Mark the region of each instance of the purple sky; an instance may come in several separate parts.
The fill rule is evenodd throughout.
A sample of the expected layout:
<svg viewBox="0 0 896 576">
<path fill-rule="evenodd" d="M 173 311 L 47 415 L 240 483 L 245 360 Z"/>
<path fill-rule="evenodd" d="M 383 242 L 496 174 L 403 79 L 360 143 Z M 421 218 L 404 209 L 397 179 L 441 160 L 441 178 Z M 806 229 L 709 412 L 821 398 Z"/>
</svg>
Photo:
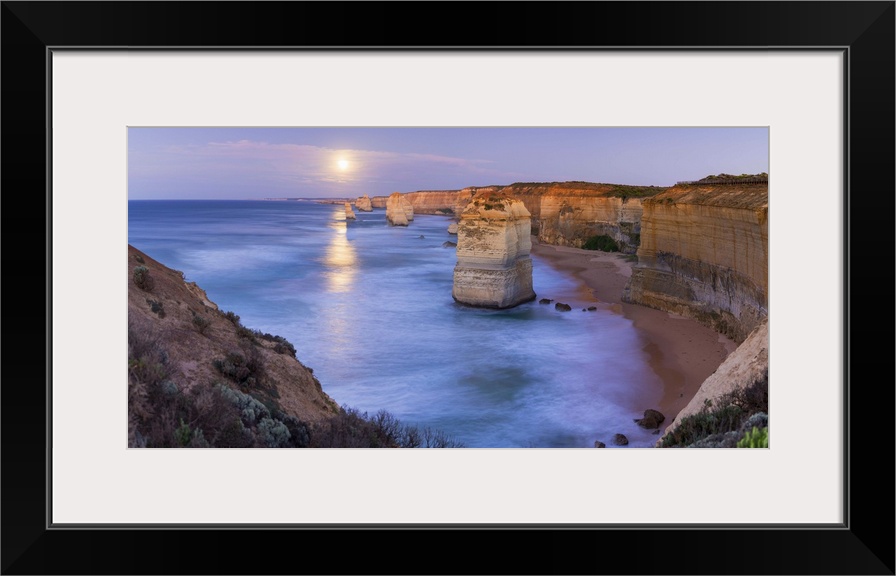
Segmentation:
<svg viewBox="0 0 896 576">
<path fill-rule="evenodd" d="M 693 180 L 719 173 L 738 174 L 768 172 L 768 128 L 128 128 L 128 199 L 250 199 L 292 197 L 356 197 L 366 193 L 371 196 L 430 189 L 448 189 L 519 182 L 581 181 L 638 185 L 671 185 L 680 180 Z"/>
</svg>

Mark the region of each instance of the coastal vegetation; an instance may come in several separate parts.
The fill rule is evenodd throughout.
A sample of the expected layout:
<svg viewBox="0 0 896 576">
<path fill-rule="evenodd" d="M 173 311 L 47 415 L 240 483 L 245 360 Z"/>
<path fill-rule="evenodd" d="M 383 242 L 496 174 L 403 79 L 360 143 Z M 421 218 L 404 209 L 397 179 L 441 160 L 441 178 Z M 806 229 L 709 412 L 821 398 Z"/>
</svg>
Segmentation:
<svg viewBox="0 0 896 576">
<path fill-rule="evenodd" d="M 155 448 L 209 448 L 400 447 L 464 447 L 463 443 L 439 431 L 403 423 L 385 410 L 370 416 L 348 406 L 339 406 L 323 392 L 311 369 L 296 360 L 296 347 L 284 337 L 245 327 L 235 312 L 219 310 L 194 283 L 186 282 L 182 272 L 170 269 L 129 246 L 129 276 L 134 281 L 129 291 L 128 332 L 128 446 Z M 145 297 L 150 289 L 153 298 Z"/>
<path fill-rule="evenodd" d="M 246 346 L 246 355 L 231 353 L 212 362 L 222 376 L 232 384 L 217 382 L 206 385 L 193 383 L 188 387 L 175 384 L 168 353 L 161 339 L 152 336 L 132 320 L 128 327 L 129 446 L 156 448 L 241 448 L 256 447 L 279 448 L 331 447 L 373 448 L 396 447 L 455 448 L 464 447 L 463 443 L 438 430 L 406 424 L 384 409 L 371 416 L 344 405 L 333 417 L 318 423 L 305 422 L 285 412 L 278 401 L 275 386 L 260 387 L 265 377 L 263 357 L 253 345 Z"/>
<path fill-rule="evenodd" d="M 762 444 L 768 445 L 768 370 L 747 386 L 732 391 L 713 400 L 707 400 L 699 413 L 685 417 L 675 429 L 663 438 L 661 447 L 742 447 L 758 447 Z"/>
<path fill-rule="evenodd" d="M 620 250 L 618 243 L 611 237 L 607 235 L 595 235 L 590 237 L 583 243 L 582 248 L 588 250 L 598 250 L 606 252 L 619 252 Z"/>
</svg>

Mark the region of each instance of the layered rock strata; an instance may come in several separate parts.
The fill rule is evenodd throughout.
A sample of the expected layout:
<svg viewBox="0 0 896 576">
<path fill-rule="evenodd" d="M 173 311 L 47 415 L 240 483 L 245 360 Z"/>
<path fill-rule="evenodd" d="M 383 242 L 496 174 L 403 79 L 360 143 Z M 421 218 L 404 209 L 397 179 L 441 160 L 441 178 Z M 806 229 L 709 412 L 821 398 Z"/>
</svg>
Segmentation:
<svg viewBox="0 0 896 576">
<path fill-rule="evenodd" d="M 492 192 L 476 194 L 461 215 L 458 227 L 457 262 L 455 269 L 452 296 L 457 302 L 472 306 L 503 309 L 512 307 L 532 300 L 536 297 L 532 284 L 531 237 L 530 213 L 519 199 Z"/>
<path fill-rule="evenodd" d="M 637 254 L 639 260 L 623 293 L 623 301 L 644 305 L 694 318 L 737 342 L 741 342 L 768 316 L 768 184 L 736 184 L 732 185 L 679 185 L 643 202 L 644 211 L 641 220 L 641 243 Z"/>
<path fill-rule="evenodd" d="M 550 183 L 517 183 L 505 186 L 470 187 L 454 191 L 418 191 L 405 194 L 414 207 L 415 213 L 428 214 L 460 215 L 475 195 L 483 193 L 500 193 L 519 199 L 530 213 L 531 230 L 543 243 L 581 248 L 588 239 L 594 236 L 605 235 L 613 239 L 624 253 L 634 254 L 638 247 L 643 199 L 662 192 L 667 188 L 578 182 L 554 182 Z M 385 197 L 374 197 L 374 207 L 379 198 L 385 203 Z"/>
<path fill-rule="evenodd" d="M 356 219 L 356 215 L 353 210 L 350 202 L 346 202 L 344 203 L 345 209 L 345 216 L 347 220 L 352 220 Z"/>
<path fill-rule="evenodd" d="M 404 196 L 400 192 L 395 192 L 389 196 L 386 205 L 386 218 L 390 225 L 397 226 L 408 226 L 410 221 L 413 221 L 414 212 L 410 204 Z"/>
<path fill-rule="evenodd" d="M 365 194 L 361 197 L 357 198 L 355 205 L 358 211 L 368 212 L 372 211 L 372 207 L 371 200 L 367 194 Z"/>
</svg>

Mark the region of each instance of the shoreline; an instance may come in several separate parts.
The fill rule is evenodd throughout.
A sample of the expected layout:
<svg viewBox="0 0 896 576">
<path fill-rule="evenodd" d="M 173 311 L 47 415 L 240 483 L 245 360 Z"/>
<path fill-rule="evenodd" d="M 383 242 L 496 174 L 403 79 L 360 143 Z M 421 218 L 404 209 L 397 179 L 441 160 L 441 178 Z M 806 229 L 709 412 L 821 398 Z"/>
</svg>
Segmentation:
<svg viewBox="0 0 896 576">
<path fill-rule="evenodd" d="M 662 412 L 666 419 L 659 429 L 664 429 L 693 398 L 702 384 L 737 346 L 735 342 L 692 319 L 635 304 L 624 303 L 621 299 L 622 291 L 631 274 L 633 264 L 621 254 L 542 244 L 533 235 L 531 254 L 546 261 L 550 266 L 578 280 L 580 284 L 575 293 L 548 296 L 573 301 L 580 298 L 592 305 L 595 298 L 598 302 L 598 307 L 618 313 L 631 321 L 642 342 L 642 350 L 648 355 L 648 363 L 663 384 L 662 397 L 657 404 L 643 397 L 632 399 L 643 409 L 653 408 Z"/>
</svg>

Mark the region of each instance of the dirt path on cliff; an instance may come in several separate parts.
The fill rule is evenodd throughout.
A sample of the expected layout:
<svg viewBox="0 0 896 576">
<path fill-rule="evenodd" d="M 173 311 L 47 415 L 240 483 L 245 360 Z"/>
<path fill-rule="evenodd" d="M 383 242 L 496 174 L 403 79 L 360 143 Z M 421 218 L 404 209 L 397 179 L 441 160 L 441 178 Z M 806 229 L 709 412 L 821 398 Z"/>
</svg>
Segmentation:
<svg viewBox="0 0 896 576">
<path fill-rule="evenodd" d="M 605 307 L 631 320 L 642 341 L 642 348 L 648 356 L 651 367 L 664 384 L 663 396 L 658 406 L 643 406 L 660 410 L 669 422 L 688 404 L 706 378 L 711 375 L 736 347 L 734 342 L 691 319 L 638 305 L 623 303 L 621 298 L 623 290 L 631 274 L 633 263 L 620 254 L 541 244 L 533 236 L 531 253 L 547 262 L 557 270 L 571 275 L 581 281 L 585 289 Z"/>
</svg>

